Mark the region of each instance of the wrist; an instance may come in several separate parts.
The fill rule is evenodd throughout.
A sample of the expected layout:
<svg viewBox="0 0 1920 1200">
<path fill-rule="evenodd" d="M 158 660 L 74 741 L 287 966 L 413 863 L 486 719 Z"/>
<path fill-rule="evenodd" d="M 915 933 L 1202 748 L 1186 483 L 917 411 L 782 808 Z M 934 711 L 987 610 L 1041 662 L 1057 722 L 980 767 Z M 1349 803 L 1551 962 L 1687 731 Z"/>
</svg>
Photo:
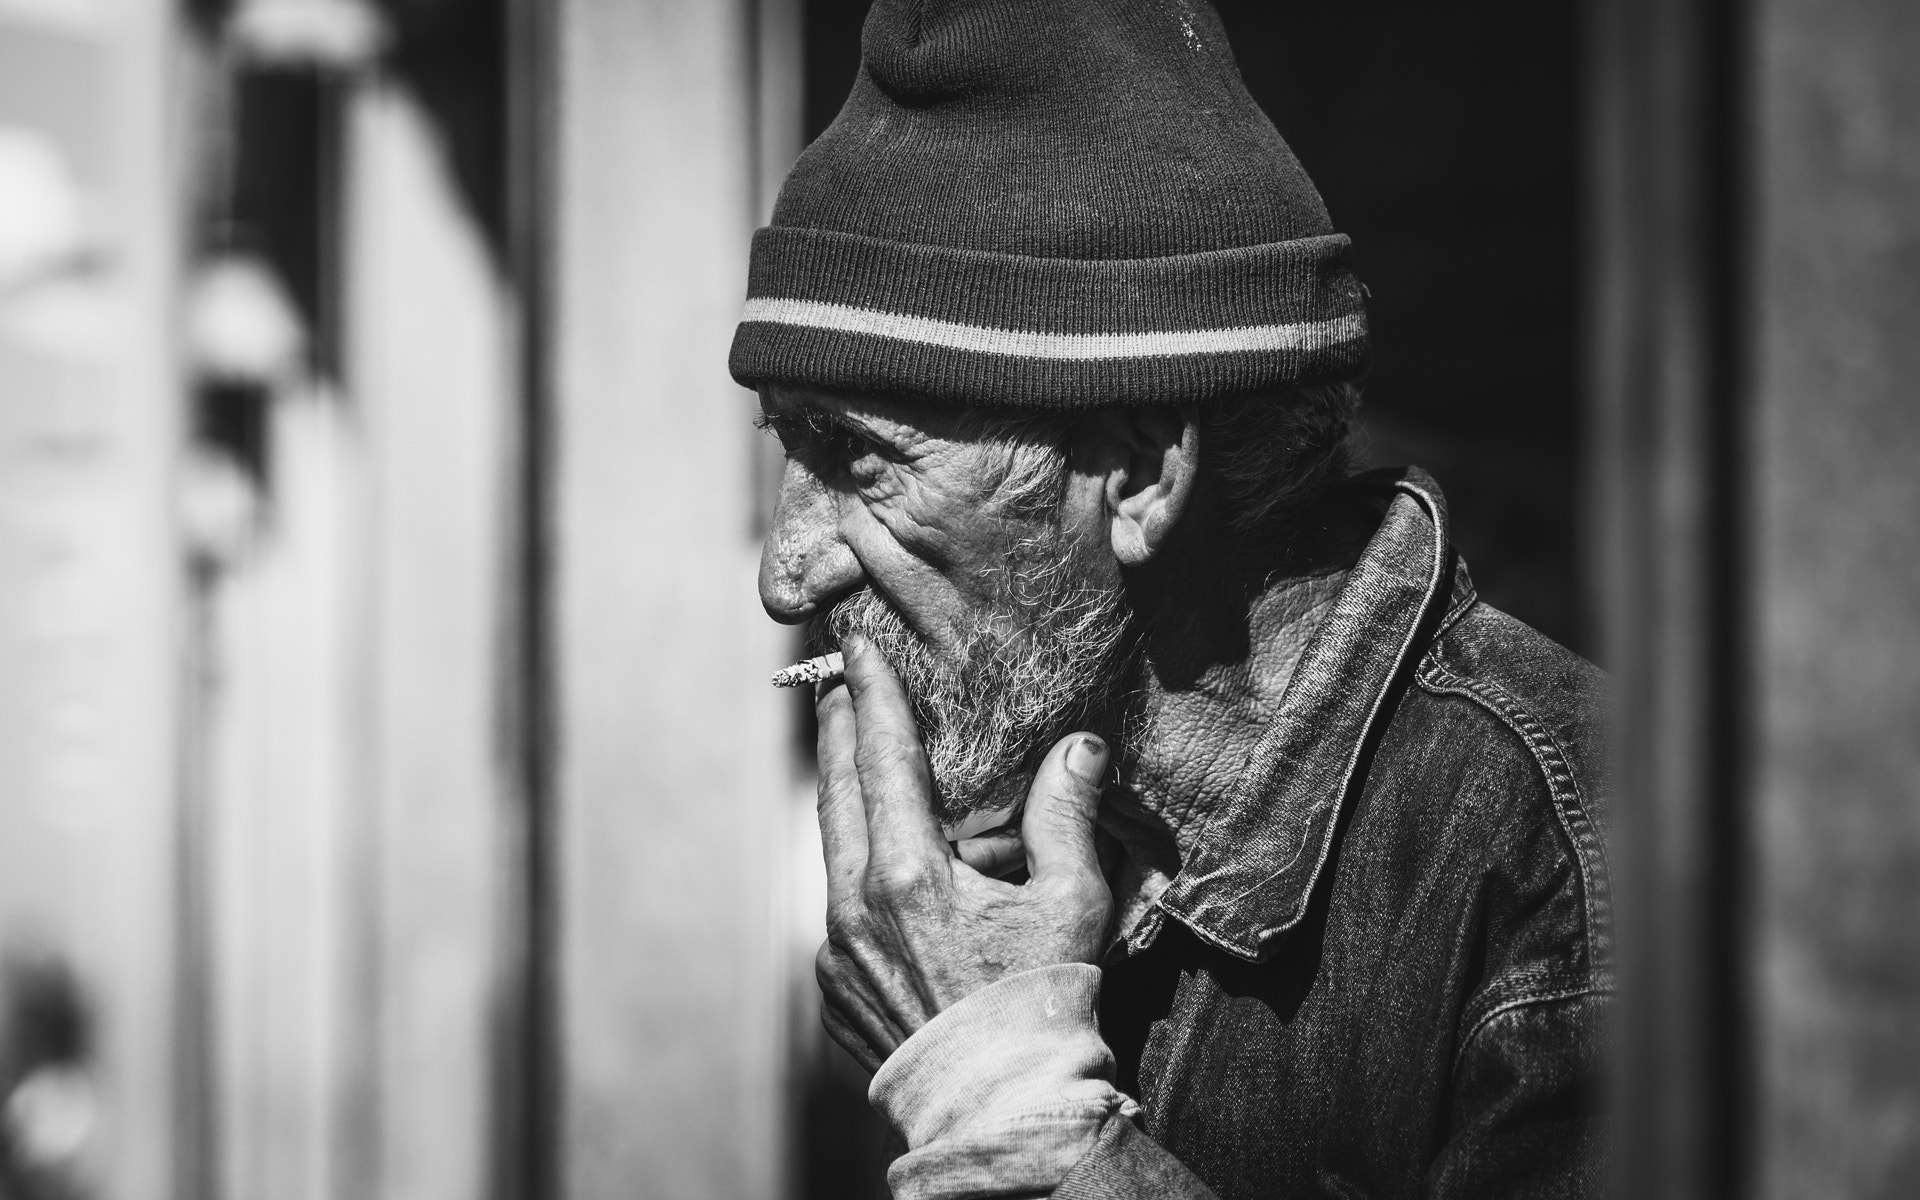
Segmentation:
<svg viewBox="0 0 1920 1200">
<path fill-rule="evenodd" d="M 1097 1011 L 1101 974 L 1095 966 L 1072 962 L 1020 972 L 982 988 L 942 1012 L 913 1034 L 882 1065 L 869 1088 L 869 1099 L 914 1149 L 967 1128 L 1041 1116 L 1105 1116 L 1122 1105 L 1133 1106 L 1112 1087 L 1113 1057 L 1098 1033 Z"/>
</svg>

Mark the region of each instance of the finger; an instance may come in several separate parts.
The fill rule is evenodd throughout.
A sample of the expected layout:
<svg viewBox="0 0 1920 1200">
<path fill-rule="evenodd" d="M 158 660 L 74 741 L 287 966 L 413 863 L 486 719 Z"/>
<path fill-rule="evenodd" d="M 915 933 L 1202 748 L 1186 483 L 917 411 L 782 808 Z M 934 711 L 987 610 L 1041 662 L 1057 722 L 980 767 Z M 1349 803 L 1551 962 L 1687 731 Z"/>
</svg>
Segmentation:
<svg viewBox="0 0 1920 1200">
<path fill-rule="evenodd" d="M 880 1062 L 901 1039 L 890 1034 L 888 1022 L 877 1012 L 864 989 L 843 985 L 843 975 L 858 973 L 850 962 L 840 957 L 831 938 L 822 944 L 816 955 L 815 972 L 822 999 L 822 1022 L 835 1040 L 869 1070 L 876 1070 Z"/>
<path fill-rule="evenodd" d="M 906 693 L 891 667 L 866 638 L 855 635 L 845 648 L 845 675 L 854 708 L 858 743 L 855 760 L 866 822 L 869 863 L 884 863 L 896 870 L 914 863 L 947 859 L 950 852 L 933 811 L 933 793 L 927 763 Z"/>
<path fill-rule="evenodd" d="M 816 701 L 818 770 L 817 809 L 827 874 L 829 907 L 833 910 L 856 894 L 868 862 L 866 822 L 854 760 L 856 741 L 854 707 L 845 687 L 836 683 L 822 686 Z"/>
<path fill-rule="evenodd" d="M 877 1072 L 883 1060 L 832 1001 L 823 998 L 821 1016 L 823 1026 L 833 1041 L 849 1054 L 863 1068 L 870 1073 Z"/>
<path fill-rule="evenodd" d="M 820 1021 L 835 1044 L 845 1051 L 869 1075 L 877 1072 L 882 1061 L 874 1050 L 831 1005 L 823 1001 L 820 1005 Z"/>
<path fill-rule="evenodd" d="M 955 855 L 967 866 L 984 875 L 998 878 L 1027 865 L 1024 843 L 1017 828 L 1007 827 L 974 837 L 960 840 L 954 844 Z"/>
<path fill-rule="evenodd" d="M 1041 764 L 1031 788 L 1021 826 L 1030 873 L 1035 881 L 1099 874 L 1094 829 L 1108 755 L 1106 744 L 1092 734 L 1076 733 L 1058 741 Z"/>
</svg>

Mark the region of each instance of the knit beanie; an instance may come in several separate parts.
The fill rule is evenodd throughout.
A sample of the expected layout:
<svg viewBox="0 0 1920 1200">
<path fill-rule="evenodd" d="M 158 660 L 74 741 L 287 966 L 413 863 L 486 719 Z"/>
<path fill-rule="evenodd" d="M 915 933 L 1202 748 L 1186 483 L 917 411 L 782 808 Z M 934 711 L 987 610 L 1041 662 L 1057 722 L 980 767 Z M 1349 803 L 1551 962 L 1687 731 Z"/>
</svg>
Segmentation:
<svg viewBox="0 0 1920 1200">
<path fill-rule="evenodd" d="M 1303 169 L 1243 86 L 1220 22 L 1205 0 L 874 0 L 863 29 L 861 70 L 838 118 L 803 154 L 781 189 L 770 224 L 753 237 L 747 300 L 729 358 L 733 377 L 748 388 L 780 383 L 984 407 L 1023 409 L 1182 404 L 1358 376 L 1368 357 L 1362 290 L 1348 267 L 1348 248 Z"/>
</svg>

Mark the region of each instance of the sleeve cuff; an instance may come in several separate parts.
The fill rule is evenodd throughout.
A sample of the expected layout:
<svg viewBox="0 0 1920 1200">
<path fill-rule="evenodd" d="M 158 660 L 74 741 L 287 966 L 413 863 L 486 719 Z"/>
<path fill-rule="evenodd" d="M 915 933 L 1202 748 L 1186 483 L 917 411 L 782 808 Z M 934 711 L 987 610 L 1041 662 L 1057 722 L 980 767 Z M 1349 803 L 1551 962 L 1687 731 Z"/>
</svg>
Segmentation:
<svg viewBox="0 0 1920 1200">
<path fill-rule="evenodd" d="M 895 1163 L 888 1176 L 897 1200 L 1050 1192 L 1092 1147 L 1111 1117 L 1137 1114 L 1139 1106 L 1112 1087 L 1113 1057 L 1098 1032 L 1097 1011 L 1101 972 L 1087 964 L 1066 964 L 1022 972 L 985 987 L 940 1014 L 904 1042 L 882 1066 L 870 1086 L 869 1100 L 904 1136 L 910 1151 Z"/>
</svg>

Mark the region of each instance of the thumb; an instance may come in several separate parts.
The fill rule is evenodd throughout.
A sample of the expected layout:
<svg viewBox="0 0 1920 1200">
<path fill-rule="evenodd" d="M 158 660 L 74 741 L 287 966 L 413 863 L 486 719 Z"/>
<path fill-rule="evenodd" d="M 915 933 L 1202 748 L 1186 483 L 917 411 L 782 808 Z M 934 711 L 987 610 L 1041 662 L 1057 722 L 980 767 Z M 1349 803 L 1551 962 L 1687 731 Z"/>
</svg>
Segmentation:
<svg viewBox="0 0 1920 1200">
<path fill-rule="evenodd" d="M 1058 742 L 1043 761 L 1030 788 L 1021 826 L 1031 877 L 1038 881 L 1049 876 L 1100 875 L 1094 841 L 1094 824 L 1110 751 L 1102 740 L 1089 733 L 1075 733 Z"/>
</svg>

